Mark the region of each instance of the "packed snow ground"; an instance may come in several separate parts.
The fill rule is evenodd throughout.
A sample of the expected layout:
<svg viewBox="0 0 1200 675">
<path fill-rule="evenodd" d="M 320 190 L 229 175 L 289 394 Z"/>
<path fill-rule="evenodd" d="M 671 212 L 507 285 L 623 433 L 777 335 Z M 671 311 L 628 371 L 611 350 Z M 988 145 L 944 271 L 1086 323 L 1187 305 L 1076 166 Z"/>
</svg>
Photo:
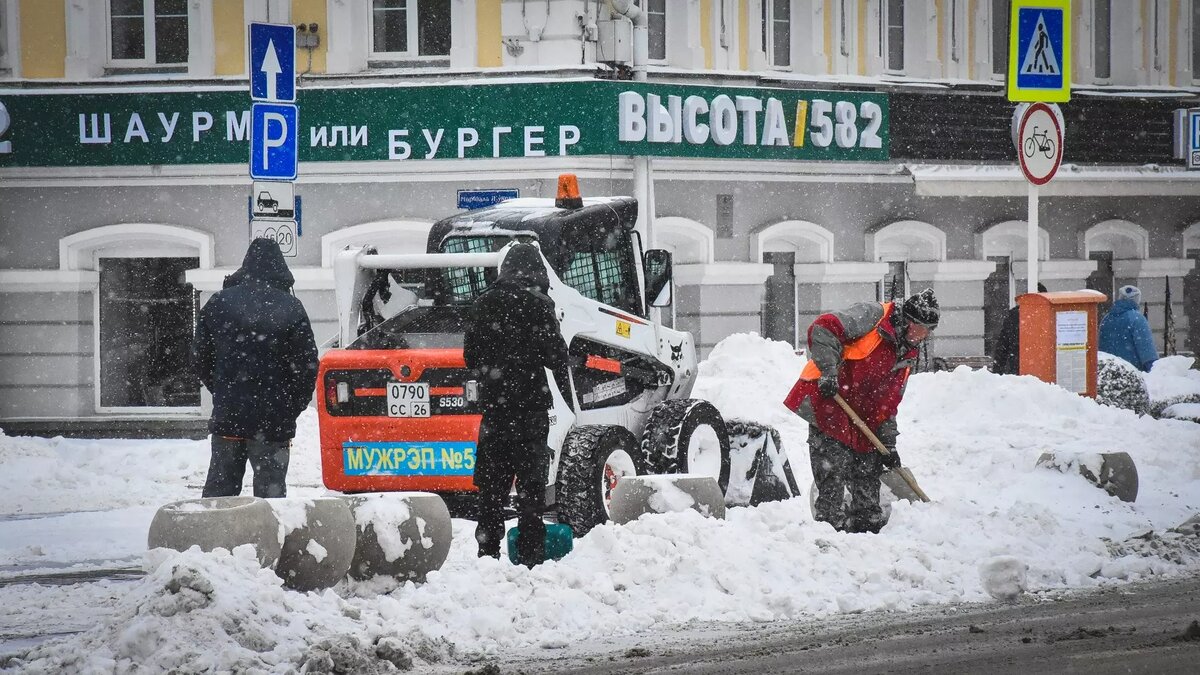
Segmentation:
<svg viewBox="0 0 1200 675">
<path fill-rule="evenodd" d="M 199 495 L 209 451 L 204 441 L 96 441 L 0 437 L 0 578 L 72 566 L 81 569 L 140 565 L 147 577 L 62 585 L 0 584 L 0 652 L 22 656 L 0 664 L 30 672 L 230 669 L 285 673 L 326 652 L 370 666 L 380 639 L 428 669 L 511 650 L 567 647 L 598 636 L 668 629 L 678 622 L 805 620 L 838 613 L 990 600 L 984 584 L 996 585 L 1001 569 L 1033 592 L 1200 571 L 1195 541 L 1179 537 L 1130 539 L 1130 535 L 1171 528 L 1200 511 L 1200 425 L 1157 419 L 1103 406 L 1032 378 L 966 370 L 913 376 L 900 415 L 900 453 L 933 501 L 927 504 L 896 503 L 881 535 L 845 535 L 811 519 L 805 425 L 780 403 L 804 363 L 786 344 L 740 334 L 723 341 L 702 365 L 695 395 L 713 401 L 727 417 L 756 420 L 779 428 L 804 496 L 785 502 L 731 510 L 722 522 L 689 511 L 596 528 L 565 559 L 530 570 L 475 556 L 473 523 L 457 520 L 449 560 L 425 584 L 347 583 L 319 594 L 288 591 L 245 550 L 219 554 L 145 552 L 146 529 L 158 505 Z M 1142 483 L 1136 504 L 1122 503 L 1074 474 L 1033 466 L 1045 450 L 1062 454 L 1125 451 L 1134 457 Z M 289 474 L 290 496 L 322 495 L 315 411 L 308 410 L 300 421 Z M 1200 391 L 1200 372 L 1188 370 L 1183 356 L 1164 360 L 1149 377 L 1151 393 Z M 42 643 L 46 634 L 70 634 Z"/>
</svg>

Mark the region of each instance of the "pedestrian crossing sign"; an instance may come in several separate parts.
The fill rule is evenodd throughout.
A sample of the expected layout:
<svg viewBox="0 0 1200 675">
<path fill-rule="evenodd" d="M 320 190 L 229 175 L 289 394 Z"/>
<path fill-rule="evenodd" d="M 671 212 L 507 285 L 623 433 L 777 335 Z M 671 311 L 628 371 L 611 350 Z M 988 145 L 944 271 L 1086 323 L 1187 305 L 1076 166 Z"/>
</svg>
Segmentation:
<svg viewBox="0 0 1200 675">
<path fill-rule="evenodd" d="M 1013 0 L 1011 4 L 1007 89 L 1009 101 L 1044 102 L 1067 102 L 1070 98 L 1071 13 L 1069 0 Z"/>
</svg>

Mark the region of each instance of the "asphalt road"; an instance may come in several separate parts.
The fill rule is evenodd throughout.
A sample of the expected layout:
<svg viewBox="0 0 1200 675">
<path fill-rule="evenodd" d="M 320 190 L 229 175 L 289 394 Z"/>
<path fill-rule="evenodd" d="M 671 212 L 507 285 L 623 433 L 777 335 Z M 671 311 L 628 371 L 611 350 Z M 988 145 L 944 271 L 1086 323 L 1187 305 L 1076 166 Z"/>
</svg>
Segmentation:
<svg viewBox="0 0 1200 675">
<path fill-rule="evenodd" d="M 1093 675 L 1112 673 L 1200 673 L 1200 595 L 1200 577 L 1129 585 L 1095 591 L 1029 598 L 1010 604 L 963 605 L 906 613 L 868 613 L 819 623 L 797 623 L 726 627 L 688 627 L 648 640 L 616 640 L 530 660 L 498 661 L 501 673 L 581 673 L 595 675 L 635 673 L 739 674 L 780 673 L 1085 673 Z"/>
</svg>

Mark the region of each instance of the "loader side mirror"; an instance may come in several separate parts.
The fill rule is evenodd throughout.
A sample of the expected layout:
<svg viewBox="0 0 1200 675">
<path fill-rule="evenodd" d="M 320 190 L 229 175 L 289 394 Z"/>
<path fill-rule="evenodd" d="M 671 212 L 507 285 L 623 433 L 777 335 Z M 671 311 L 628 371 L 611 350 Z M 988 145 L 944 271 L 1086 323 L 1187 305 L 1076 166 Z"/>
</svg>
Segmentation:
<svg viewBox="0 0 1200 675">
<path fill-rule="evenodd" d="M 645 300 L 648 306 L 655 307 L 665 307 L 672 304 L 672 267 L 671 252 L 661 249 L 652 249 L 645 252 L 643 258 L 643 268 L 646 286 L 645 291 Z"/>
</svg>

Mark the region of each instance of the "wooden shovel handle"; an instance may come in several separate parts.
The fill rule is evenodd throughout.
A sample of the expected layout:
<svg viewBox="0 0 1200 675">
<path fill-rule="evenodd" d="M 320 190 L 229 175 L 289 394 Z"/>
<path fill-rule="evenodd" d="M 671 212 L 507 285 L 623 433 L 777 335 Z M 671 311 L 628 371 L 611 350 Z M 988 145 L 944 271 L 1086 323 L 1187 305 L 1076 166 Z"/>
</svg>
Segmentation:
<svg viewBox="0 0 1200 675">
<path fill-rule="evenodd" d="M 875 434 L 862 420 L 849 404 L 839 394 L 835 394 L 833 398 L 844 411 L 852 422 L 872 443 L 882 455 L 889 456 L 891 453 Z M 896 473 L 901 476 L 917 496 L 924 502 L 930 502 L 929 498 L 919 486 L 910 472 L 902 467 L 897 467 Z"/>
</svg>

